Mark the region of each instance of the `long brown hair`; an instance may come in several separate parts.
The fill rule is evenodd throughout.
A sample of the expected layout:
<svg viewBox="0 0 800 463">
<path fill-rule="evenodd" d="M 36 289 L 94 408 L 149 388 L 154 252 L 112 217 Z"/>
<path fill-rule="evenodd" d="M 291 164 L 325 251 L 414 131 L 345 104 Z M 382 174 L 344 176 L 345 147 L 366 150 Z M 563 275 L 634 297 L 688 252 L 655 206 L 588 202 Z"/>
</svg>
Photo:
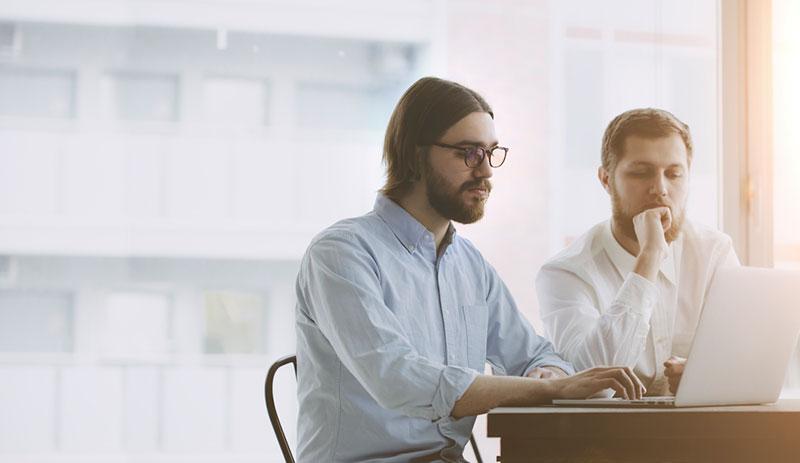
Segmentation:
<svg viewBox="0 0 800 463">
<path fill-rule="evenodd" d="M 427 147 L 438 140 L 449 128 L 472 112 L 487 112 L 493 117 L 491 106 L 476 92 L 458 83 L 433 77 L 424 77 L 415 82 L 403 95 L 394 110 L 388 124 L 384 140 L 383 161 L 386 166 L 386 182 L 379 192 L 396 201 L 406 194 L 414 182 L 420 179 L 425 167 L 424 156 L 427 152 Z"/>
</svg>

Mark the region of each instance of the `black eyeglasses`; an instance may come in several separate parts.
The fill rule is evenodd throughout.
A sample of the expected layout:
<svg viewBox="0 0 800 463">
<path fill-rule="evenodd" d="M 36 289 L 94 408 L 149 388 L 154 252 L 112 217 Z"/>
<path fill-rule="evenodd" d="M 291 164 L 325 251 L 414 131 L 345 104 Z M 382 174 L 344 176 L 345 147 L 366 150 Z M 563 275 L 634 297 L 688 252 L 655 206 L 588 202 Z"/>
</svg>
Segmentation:
<svg viewBox="0 0 800 463">
<path fill-rule="evenodd" d="M 470 168 L 475 168 L 481 165 L 485 157 L 488 155 L 489 165 L 494 168 L 500 167 L 504 162 L 510 148 L 497 146 L 487 149 L 477 146 L 471 146 L 467 147 L 451 145 L 442 143 L 433 143 L 433 146 L 459 150 L 464 158 L 465 164 Z"/>
</svg>

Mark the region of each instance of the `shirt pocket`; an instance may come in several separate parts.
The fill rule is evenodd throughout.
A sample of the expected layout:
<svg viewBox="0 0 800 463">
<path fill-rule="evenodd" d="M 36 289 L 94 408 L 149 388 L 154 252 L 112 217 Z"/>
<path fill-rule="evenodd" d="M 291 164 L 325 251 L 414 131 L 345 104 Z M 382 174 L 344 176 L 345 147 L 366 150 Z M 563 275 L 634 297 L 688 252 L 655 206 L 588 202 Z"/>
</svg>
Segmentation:
<svg viewBox="0 0 800 463">
<path fill-rule="evenodd" d="M 475 304 L 473 305 L 462 305 L 461 307 L 466 327 L 467 361 L 468 367 L 483 374 L 486 361 L 487 339 L 488 311 L 488 304 Z"/>
</svg>

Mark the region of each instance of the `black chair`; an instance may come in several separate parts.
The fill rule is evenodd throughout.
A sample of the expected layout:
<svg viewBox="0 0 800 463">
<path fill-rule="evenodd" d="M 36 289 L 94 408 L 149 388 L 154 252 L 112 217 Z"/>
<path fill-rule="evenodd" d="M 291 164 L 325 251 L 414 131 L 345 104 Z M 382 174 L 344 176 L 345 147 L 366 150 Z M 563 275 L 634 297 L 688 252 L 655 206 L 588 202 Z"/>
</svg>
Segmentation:
<svg viewBox="0 0 800 463">
<path fill-rule="evenodd" d="M 266 376 L 264 389 L 266 406 L 270 422 L 277 439 L 286 463 L 293 463 L 295 462 L 289 445 L 283 430 L 275 405 L 273 393 L 273 383 L 274 377 L 279 368 L 283 366 L 292 363 L 296 377 L 297 371 L 296 355 L 282 357 L 271 365 Z M 470 435 L 470 441 L 477 463 L 483 463 L 474 435 Z"/>
</svg>

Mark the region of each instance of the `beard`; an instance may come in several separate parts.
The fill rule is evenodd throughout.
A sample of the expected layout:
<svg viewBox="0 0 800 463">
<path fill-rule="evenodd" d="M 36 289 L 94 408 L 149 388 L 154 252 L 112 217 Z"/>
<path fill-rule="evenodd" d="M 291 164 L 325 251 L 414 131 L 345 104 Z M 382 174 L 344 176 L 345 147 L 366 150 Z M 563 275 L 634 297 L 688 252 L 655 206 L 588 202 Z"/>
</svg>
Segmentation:
<svg viewBox="0 0 800 463">
<path fill-rule="evenodd" d="M 483 188 L 489 193 L 493 187 L 488 179 L 479 179 L 466 182 L 457 188 L 452 187 L 445 178 L 435 172 L 428 166 L 426 177 L 427 198 L 429 203 L 437 213 L 446 218 L 462 224 L 471 224 L 481 219 L 484 214 L 484 206 L 486 201 L 481 199 L 475 200 L 467 200 L 463 198 L 462 194 L 470 189 Z"/>
<path fill-rule="evenodd" d="M 676 240 L 680 235 L 685 219 L 685 207 L 677 210 L 671 206 L 661 203 L 656 202 L 652 205 L 631 213 L 623 206 L 621 198 L 613 183 L 610 186 L 612 206 L 612 214 L 614 222 L 619 228 L 622 234 L 633 241 L 638 242 L 632 218 L 645 210 L 661 206 L 670 208 L 672 218 L 671 227 L 665 233 L 665 241 L 669 244 Z"/>
</svg>

